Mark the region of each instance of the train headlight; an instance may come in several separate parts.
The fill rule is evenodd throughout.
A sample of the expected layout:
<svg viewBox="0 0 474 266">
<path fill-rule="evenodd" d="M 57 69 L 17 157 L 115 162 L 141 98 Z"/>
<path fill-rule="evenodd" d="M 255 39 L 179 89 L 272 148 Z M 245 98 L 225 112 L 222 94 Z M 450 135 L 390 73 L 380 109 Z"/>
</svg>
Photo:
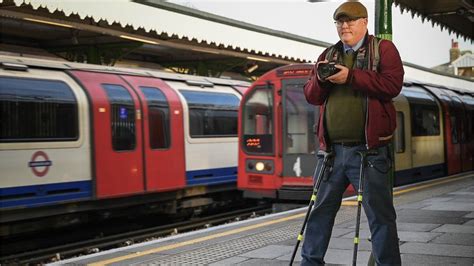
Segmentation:
<svg viewBox="0 0 474 266">
<path fill-rule="evenodd" d="M 257 162 L 255 166 L 255 169 L 258 171 L 263 171 L 265 168 L 265 166 L 263 162 Z"/>
<path fill-rule="evenodd" d="M 247 158 L 245 168 L 246 166 L 246 172 L 250 173 L 269 174 L 273 174 L 275 166 L 273 160 L 257 159 L 248 159 Z"/>
</svg>

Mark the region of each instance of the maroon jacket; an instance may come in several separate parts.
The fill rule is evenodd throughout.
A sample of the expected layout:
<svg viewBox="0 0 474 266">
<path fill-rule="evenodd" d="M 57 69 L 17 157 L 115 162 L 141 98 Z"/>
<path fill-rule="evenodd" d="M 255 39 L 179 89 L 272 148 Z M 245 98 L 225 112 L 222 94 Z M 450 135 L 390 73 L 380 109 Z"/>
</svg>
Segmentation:
<svg viewBox="0 0 474 266">
<path fill-rule="evenodd" d="M 365 130 L 366 143 L 368 148 L 374 148 L 389 143 L 396 127 L 396 112 L 391 99 L 395 97 L 400 93 L 403 83 L 404 71 L 400 56 L 397 49 L 391 41 L 381 40 L 379 47 L 379 63 L 377 72 L 368 70 L 354 69 L 349 70 L 347 84 L 354 90 L 362 91 L 367 97 L 367 104 Z M 304 87 L 304 92 L 308 102 L 315 105 L 320 105 L 320 114 L 317 132 L 320 144 L 320 149 L 327 150 L 327 140 L 324 120 L 325 104 L 329 94 L 334 84 L 328 82 L 320 82 L 317 78 L 314 67 L 310 77 Z M 318 57 L 318 62 L 324 60 L 329 47 Z M 367 47 L 368 43 L 372 40 L 373 36 L 369 34 L 363 45 Z M 335 46 L 342 50 L 342 43 L 338 42 Z"/>
</svg>

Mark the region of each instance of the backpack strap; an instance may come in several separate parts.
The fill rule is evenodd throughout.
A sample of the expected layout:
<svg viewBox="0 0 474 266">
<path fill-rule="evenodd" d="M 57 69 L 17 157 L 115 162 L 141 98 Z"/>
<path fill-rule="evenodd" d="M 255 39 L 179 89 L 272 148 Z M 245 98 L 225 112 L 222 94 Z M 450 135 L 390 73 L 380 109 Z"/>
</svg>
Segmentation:
<svg viewBox="0 0 474 266">
<path fill-rule="evenodd" d="M 337 50 L 334 45 L 330 47 L 329 47 L 325 55 L 325 60 L 328 60 L 330 62 L 336 62 L 337 60 L 337 55 L 336 50 Z"/>
<path fill-rule="evenodd" d="M 372 46 L 371 53 L 373 56 L 372 61 L 371 70 L 377 72 L 379 63 L 380 61 L 380 52 L 379 50 L 380 44 L 383 39 L 377 37 L 373 37 L 372 39 L 371 46 Z"/>
</svg>

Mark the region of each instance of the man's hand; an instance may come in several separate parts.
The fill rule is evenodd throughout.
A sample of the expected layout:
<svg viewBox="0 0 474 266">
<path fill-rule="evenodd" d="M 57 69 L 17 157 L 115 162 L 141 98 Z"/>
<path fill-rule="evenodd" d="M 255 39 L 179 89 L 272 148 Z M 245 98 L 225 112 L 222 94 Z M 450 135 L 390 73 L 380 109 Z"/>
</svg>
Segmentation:
<svg viewBox="0 0 474 266">
<path fill-rule="evenodd" d="M 335 67 L 341 70 L 337 73 L 333 75 L 326 78 L 326 80 L 336 84 L 345 84 L 347 81 L 349 70 L 348 68 L 342 65 L 340 65 L 336 64 Z"/>
</svg>

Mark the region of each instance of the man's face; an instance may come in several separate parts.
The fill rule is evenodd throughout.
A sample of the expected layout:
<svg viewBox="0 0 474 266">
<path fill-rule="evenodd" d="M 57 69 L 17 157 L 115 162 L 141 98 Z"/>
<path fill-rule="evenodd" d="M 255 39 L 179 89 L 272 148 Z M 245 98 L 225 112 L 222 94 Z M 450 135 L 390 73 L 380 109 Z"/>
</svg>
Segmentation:
<svg viewBox="0 0 474 266">
<path fill-rule="evenodd" d="M 354 46 L 356 44 L 364 37 L 367 31 L 367 26 L 368 22 L 367 18 L 351 19 L 347 17 L 341 17 L 335 22 L 339 37 L 342 42 L 350 46 Z"/>
</svg>

